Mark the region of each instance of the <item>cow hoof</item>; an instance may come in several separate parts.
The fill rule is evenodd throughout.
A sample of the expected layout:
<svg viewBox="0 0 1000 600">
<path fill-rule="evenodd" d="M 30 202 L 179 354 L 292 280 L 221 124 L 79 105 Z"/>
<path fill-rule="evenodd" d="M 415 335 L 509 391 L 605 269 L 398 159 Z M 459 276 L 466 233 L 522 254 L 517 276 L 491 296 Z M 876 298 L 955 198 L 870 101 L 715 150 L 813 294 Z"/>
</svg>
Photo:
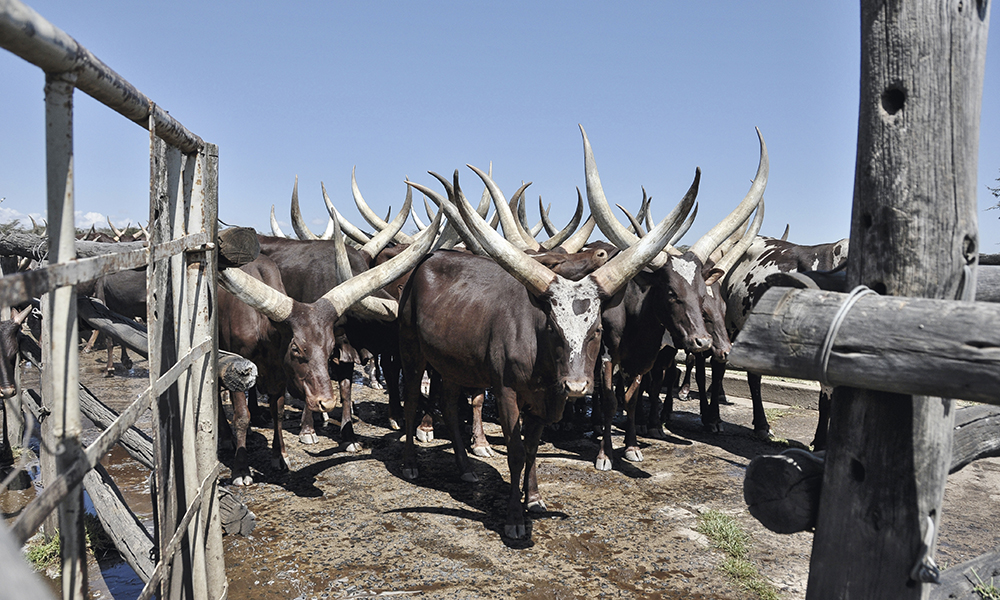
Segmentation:
<svg viewBox="0 0 1000 600">
<path fill-rule="evenodd" d="M 755 430 L 755 435 L 758 439 L 766 441 L 773 439 L 774 435 L 772 429 L 763 429 L 759 430 Z"/>
<path fill-rule="evenodd" d="M 272 468 L 278 471 L 286 471 L 291 470 L 291 464 L 290 459 L 285 454 L 280 457 L 272 457 L 271 462 Z"/>
<path fill-rule="evenodd" d="M 421 442 L 426 443 L 430 442 L 434 440 L 434 434 L 433 430 L 428 430 L 422 429 L 418 427 L 416 431 L 416 439 Z"/>
<path fill-rule="evenodd" d="M 405 478 L 409 480 L 416 480 L 419 474 L 418 470 L 415 466 L 411 468 L 405 467 L 402 469 L 402 473 Z"/>
<path fill-rule="evenodd" d="M 690 391 L 686 389 L 683 389 L 678 392 L 677 397 L 678 399 L 682 401 L 686 401 L 690 399 Z"/>
<path fill-rule="evenodd" d="M 505 534 L 507 538 L 514 539 L 522 539 L 526 537 L 526 528 L 524 524 L 519 524 L 515 525 L 507 524 L 505 527 Z"/>
<path fill-rule="evenodd" d="M 241 487 L 244 486 L 248 486 L 253 484 L 253 478 L 249 475 L 239 477 L 235 477 L 232 481 L 232 485 Z"/>
<path fill-rule="evenodd" d="M 360 453 L 363 449 L 361 442 L 351 442 L 345 447 L 345 451 L 349 453 Z"/>
<path fill-rule="evenodd" d="M 372 380 L 368 382 L 368 385 L 371 389 L 376 390 L 384 390 L 384 387 L 376 380 Z"/>
<path fill-rule="evenodd" d="M 114 371 L 113 369 L 111 370 L 106 371 L 104 377 L 107 378 L 112 378 L 115 376 Z"/>
<path fill-rule="evenodd" d="M 703 425 L 703 430 L 707 433 L 716 434 L 722 432 L 722 423 L 707 423 Z"/>
<path fill-rule="evenodd" d="M 539 499 L 527 504 L 527 511 L 535 513 L 543 513 L 547 511 L 547 508 L 543 500 Z"/>
<path fill-rule="evenodd" d="M 318 444 L 318 436 L 314 433 L 305 433 L 299 435 L 299 440 L 302 444 L 309 445 Z"/>
<path fill-rule="evenodd" d="M 626 450 L 624 458 L 630 462 L 643 462 L 643 456 L 641 450 L 637 448 L 630 448 Z"/>
<path fill-rule="evenodd" d="M 595 463 L 595 468 L 599 471 L 608 471 L 612 470 L 612 461 L 606 457 L 598 457 Z"/>
<path fill-rule="evenodd" d="M 655 439 L 662 440 L 666 438 L 666 433 L 661 425 L 654 427 L 649 427 L 647 431 L 647 437 Z"/>
<path fill-rule="evenodd" d="M 479 483 L 479 478 L 474 472 L 470 471 L 470 472 L 463 473 L 461 477 L 463 481 L 471 483 Z"/>
<path fill-rule="evenodd" d="M 399 431 L 401 428 L 397 419 L 393 418 L 389 418 L 389 427 L 390 429 L 395 431 Z"/>
<path fill-rule="evenodd" d="M 491 447 L 487 445 L 488 446 L 474 446 L 472 449 L 473 454 L 478 457 L 491 458 L 495 456 L 495 454 Z"/>
</svg>

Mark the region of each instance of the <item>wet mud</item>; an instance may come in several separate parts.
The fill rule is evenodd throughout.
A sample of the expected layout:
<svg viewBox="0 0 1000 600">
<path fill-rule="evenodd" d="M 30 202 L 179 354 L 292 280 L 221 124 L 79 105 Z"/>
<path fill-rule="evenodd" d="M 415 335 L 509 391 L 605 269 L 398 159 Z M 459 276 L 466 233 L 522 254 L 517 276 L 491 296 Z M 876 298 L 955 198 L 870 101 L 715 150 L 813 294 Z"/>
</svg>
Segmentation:
<svg viewBox="0 0 1000 600">
<path fill-rule="evenodd" d="M 548 511 L 528 514 L 529 540 L 510 540 L 503 535 L 509 476 L 499 425 L 487 418 L 486 433 L 497 455 L 491 458 L 470 457 L 480 481 L 468 484 L 459 478 L 448 439 L 418 445 L 419 478 L 413 482 L 401 476 L 402 434 L 388 428 L 387 394 L 355 383 L 355 429 L 365 447 L 358 453 L 346 453 L 339 443 L 339 423 L 317 428 L 319 443 L 309 446 L 298 442 L 300 407 L 286 407 L 283 427 L 293 468 L 282 472 L 270 468 L 270 428 L 254 428 L 248 435 L 249 460 L 255 484 L 231 489 L 256 515 L 257 527 L 249 536 L 229 535 L 224 540 L 230 599 L 371 597 L 388 592 L 423 598 L 581 599 L 585 598 L 728 599 L 753 598 L 719 568 L 726 556 L 697 531 L 699 515 L 713 509 L 733 516 L 752 535 L 750 559 L 786 599 L 804 599 L 813 534 L 778 535 L 765 530 L 747 512 L 741 493 L 746 464 L 757 454 L 781 452 L 789 444 L 804 444 L 811 440 L 817 417 L 810 398 L 776 410 L 770 420 L 776 436 L 790 442 L 757 440 L 749 427 L 752 417 L 749 401 L 721 407 L 726 429 L 720 436 L 702 433 L 695 401 L 675 401 L 674 421 L 665 440 L 640 438 L 644 461 L 632 464 L 623 459 L 623 430 L 615 428 L 615 470 L 598 473 L 593 464 L 598 448 L 591 436 L 549 431 L 539 452 L 539 485 Z M 994 508 L 1000 496 L 1000 459 L 979 461 L 949 478 L 937 557 L 942 566 L 959 564 L 1000 544 L 1000 517 Z M 95 394 L 119 410 L 149 383 L 144 360 L 106 380 L 103 352 L 80 356 L 86 384 Z M 135 598 L 142 584 L 124 563 L 107 560 L 90 565 L 91 598 Z M 152 518 L 145 470 L 117 449 L 104 461 L 143 520 Z M 7 518 L 34 493 L 29 490 L 0 497 Z M 219 452 L 224 465 L 232 465 L 232 452 Z M 444 438 L 446 431 L 439 426 L 435 437 Z"/>
</svg>

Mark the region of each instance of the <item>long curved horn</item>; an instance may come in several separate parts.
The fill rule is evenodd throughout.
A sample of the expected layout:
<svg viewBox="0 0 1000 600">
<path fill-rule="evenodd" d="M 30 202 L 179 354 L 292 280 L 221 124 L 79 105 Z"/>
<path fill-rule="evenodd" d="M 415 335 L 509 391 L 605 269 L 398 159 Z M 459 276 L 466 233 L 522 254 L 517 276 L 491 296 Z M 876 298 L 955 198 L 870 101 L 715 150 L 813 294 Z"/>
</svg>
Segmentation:
<svg viewBox="0 0 1000 600">
<path fill-rule="evenodd" d="M 493 200 L 496 210 L 495 218 L 499 218 L 506 240 L 520 250 L 530 250 L 537 251 L 540 246 L 535 242 L 533 246 L 521 235 L 515 218 L 511 212 L 506 199 L 502 192 L 490 176 L 471 165 L 467 165 L 483 180 Z M 521 191 L 527 186 L 522 186 Z"/>
<path fill-rule="evenodd" d="M 583 199 L 578 188 L 578 204 L 573 216 L 568 224 L 561 230 L 552 235 L 548 240 L 541 242 L 541 247 L 546 250 L 551 250 L 567 241 L 579 225 L 583 212 Z M 543 214 L 543 219 L 547 221 L 547 215 Z M 586 239 L 580 246 L 586 245 Z M 590 234 L 587 233 L 588 239 Z"/>
<path fill-rule="evenodd" d="M 363 217 L 375 230 L 380 231 L 388 227 L 390 225 L 375 213 L 364 200 L 356 181 L 355 173 L 356 165 L 352 170 L 352 194 L 359 211 Z M 413 238 L 399 231 L 394 238 L 397 242 L 407 244 L 413 243 Z"/>
<path fill-rule="evenodd" d="M 644 231 L 641 227 L 637 228 L 635 222 L 642 223 L 646 218 L 651 199 L 648 195 L 643 185 L 641 186 L 642 194 L 642 200 L 638 211 L 637 211 L 634 222 L 630 216 L 631 225 L 628 229 L 640 237 L 644 236 Z M 620 209 L 622 206 L 618 205 Z"/>
<path fill-rule="evenodd" d="M 790 224 L 786 224 L 786 226 L 782 235 L 780 238 L 781 241 L 787 241 L 788 236 L 789 234 Z"/>
<path fill-rule="evenodd" d="M 662 251 L 665 247 L 670 236 L 670 231 L 673 226 L 672 218 L 668 215 L 665 219 L 638 242 L 618 254 L 607 263 L 590 275 L 596 283 L 604 296 L 609 297 L 615 294 L 642 269 L 654 259 L 663 256 Z M 695 178 L 685 198 L 685 202 L 691 196 L 690 201 L 693 202 L 697 192 L 701 172 L 696 172 Z"/>
<path fill-rule="evenodd" d="M 300 240 L 316 240 L 320 238 L 310 231 L 303 218 L 300 210 L 298 194 L 298 180 L 296 174 L 291 201 L 291 219 L 293 228 Z"/>
<path fill-rule="evenodd" d="M 416 213 L 414 208 L 411 205 L 411 217 L 415 225 L 420 232 L 426 229 L 426 225 L 420 220 Z M 428 204 L 426 197 L 424 197 L 425 207 L 426 211 L 430 212 L 429 202 Z"/>
<path fill-rule="evenodd" d="M 323 240 L 328 240 L 332 239 L 334 235 L 334 230 L 337 224 L 333 221 L 332 217 L 328 217 L 328 222 L 326 227 L 323 233 L 318 237 Z"/>
<path fill-rule="evenodd" d="M 463 233 L 458 230 L 462 221 L 460 217 L 456 220 L 449 218 L 442 234 L 434 246 L 435 250 L 444 248 L 448 249 L 452 248 L 458 243 L 464 239 Z M 436 178 L 445 188 L 450 203 L 454 202 L 455 191 L 451 183 L 444 177 L 434 172 L 429 172 L 429 174 Z"/>
<path fill-rule="evenodd" d="M 567 253 L 575 253 L 580 251 L 587 243 L 596 225 L 595 218 L 591 215 L 581 228 L 559 246 L 564 249 Z"/>
<path fill-rule="evenodd" d="M 124 232 L 115 228 L 110 219 L 110 216 L 108 216 L 107 221 L 110 228 L 113 233 L 113 237 L 115 241 L 120 241 L 121 236 L 124 235 Z"/>
<path fill-rule="evenodd" d="M 698 212 L 698 203 L 695 204 L 690 214 L 677 232 L 675 232 L 668 244 L 669 246 L 673 246 L 677 244 L 689 230 L 693 224 Z M 649 213 L 647 213 L 647 219 L 651 218 Z"/>
<path fill-rule="evenodd" d="M 509 204 L 513 215 L 516 209 L 517 214 L 514 222 L 518 233 L 528 246 L 536 251 L 540 250 L 540 244 L 535 240 L 533 235 L 528 230 L 525 224 L 526 220 L 526 212 L 523 201 L 524 192 L 531 182 L 526 183 L 522 183 L 521 187 L 516 191 Z"/>
<path fill-rule="evenodd" d="M 391 282 L 413 268 L 429 249 L 441 224 L 442 212 L 439 213 L 428 229 L 412 244 L 395 257 L 340 284 L 325 294 L 322 298 L 330 302 L 340 315 L 361 299 Z M 379 300 L 386 309 L 392 307 L 391 316 L 386 312 L 387 318 L 395 318 L 396 309 L 389 300 Z"/>
<path fill-rule="evenodd" d="M 291 315 L 293 304 L 293 299 L 235 267 L 219 269 L 217 277 L 219 284 L 231 294 L 241 301 L 255 309 L 272 321 L 283 322 Z"/>
<path fill-rule="evenodd" d="M 639 239 L 635 234 L 627 230 L 613 215 L 603 190 L 591 147 L 584 128 L 580 124 L 580 128 L 583 138 L 587 195 L 592 214 L 602 231 L 614 245 L 624 249 L 636 243 Z M 695 182 L 692 184 L 695 194 L 687 193 L 666 218 L 670 224 L 668 238 L 679 228 L 693 205 L 700 179 L 700 168 L 696 168 Z M 668 255 L 664 254 L 653 261 L 650 265 L 657 267 L 665 263 Z"/>
<path fill-rule="evenodd" d="M 539 212 L 540 210 L 542 224 L 550 238 L 555 236 L 558 231 L 550 219 L 547 210 L 543 210 L 543 205 L 541 196 L 539 196 Z"/>
<path fill-rule="evenodd" d="M 443 211 L 448 218 L 448 222 L 453 226 L 466 245 L 466 247 L 469 251 L 482 256 L 489 256 L 478 240 L 468 228 L 457 207 L 457 202 L 449 201 L 427 187 L 417 183 L 407 181 L 407 184 L 415 188 L 420 191 L 436 203 L 439 207 L 438 215 Z M 453 198 L 454 194 L 450 191 L 449 198 Z M 449 185 L 446 189 L 451 189 Z"/>
<path fill-rule="evenodd" d="M 729 215 L 700 238 L 689 250 L 704 262 L 709 258 L 713 251 L 743 223 L 744 223 L 762 198 L 767 182 L 769 164 L 766 145 L 758 128 L 757 131 L 760 147 L 760 156 L 758 168 L 752 185 L 745 197 L 740 203 Z"/>
<path fill-rule="evenodd" d="M 407 186 L 407 192 L 403 206 L 399 213 L 393 221 L 388 223 L 387 227 L 372 237 L 372 239 L 361 248 L 361 252 L 366 252 L 370 257 L 374 258 L 395 236 L 401 229 L 408 217 L 412 204 L 412 189 Z"/>
<path fill-rule="evenodd" d="M 639 219 L 634 216 L 625 208 L 620 203 L 615 205 L 625 214 L 631 225 L 629 229 L 635 233 L 640 238 L 644 237 L 646 233 Z"/>
<path fill-rule="evenodd" d="M 535 260 L 527 256 L 522 249 L 518 248 L 494 230 L 456 193 L 459 209 L 466 223 L 491 257 L 514 277 L 527 287 L 530 293 L 537 296 L 545 295 L 552 283 L 558 277 L 555 273 Z M 501 193 L 488 175 L 475 167 L 468 165 L 483 181 L 490 191 L 497 209 L 504 204 Z M 456 169 L 455 178 L 456 188 L 458 181 L 458 173 Z M 502 199 L 497 201 L 498 196 Z"/>
<path fill-rule="evenodd" d="M 335 219 L 338 224 L 340 229 L 349 237 L 359 244 L 367 244 L 371 239 L 368 235 L 352 224 L 340 214 L 334 206 L 325 189 L 325 185 L 321 182 L 321 187 L 324 201 L 331 218 Z"/>
<path fill-rule="evenodd" d="M 281 229 L 275 215 L 275 207 L 276 206 L 272 205 L 270 216 L 270 223 L 272 235 L 273 237 L 288 238 Z"/>
<path fill-rule="evenodd" d="M 762 224 L 764 215 L 764 202 L 762 198 L 757 207 L 756 213 L 752 222 L 746 232 L 738 242 L 715 264 L 714 268 L 721 270 L 723 273 L 727 273 L 743 255 L 756 237 Z"/>
</svg>

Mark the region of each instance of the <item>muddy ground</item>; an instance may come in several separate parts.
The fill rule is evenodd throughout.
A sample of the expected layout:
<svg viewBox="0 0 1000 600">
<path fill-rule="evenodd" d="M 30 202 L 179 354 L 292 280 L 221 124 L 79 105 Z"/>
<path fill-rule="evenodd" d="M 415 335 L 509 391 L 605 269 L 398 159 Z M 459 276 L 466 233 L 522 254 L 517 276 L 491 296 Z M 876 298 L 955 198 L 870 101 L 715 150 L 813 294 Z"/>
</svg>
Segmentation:
<svg viewBox="0 0 1000 600">
<path fill-rule="evenodd" d="M 231 598 L 334 598 L 403 595 L 430 598 L 574 599 L 578 598 L 729 599 L 754 598 L 719 568 L 726 556 L 697 531 L 699 515 L 711 510 L 733 515 L 752 536 L 750 559 L 785 599 L 804 598 L 813 534 L 777 535 L 766 530 L 748 514 L 742 496 L 742 478 L 751 457 L 810 442 L 816 419 L 813 391 L 793 389 L 771 398 L 785 403 L 770 405 L 771 425 L 779 441 L 758 441 L 749 429 L 751 413 L 745 385 L 736 379 L 726 385 L 735 404 L 723 407 L 724 435 L 702 433 L 695 401 L 675 402 L 674 422 L 666 440 L 641 439 L 644 462 L 632 464 L 621 459 L 622 431 L 616 428 L 614 471 L 598 473 L 592 465 L 598 449 L 591 437 L 548 434 L 539 452 L 539 483 L 549 512 L 530 515 L 528 541 L 513 541 L 502 536 L 509 478 L 499 425 L 487 421 L 487 434 L 497 454 L 494 458 L 472 458 L 480 482 L 464 483 L 457 476 L 449 441 L 439 440 L 419 446 L 420 479 L 404 480 L 401 471 L 401 434 L 388 428 L 386 392 L 354 384 L 356 427 L 365 449 L 357 455 L 341 451 L 337 427 L 322 428 L 318 445 L 303 445 L 298 440 L 299 408 L 287 408 L 283 425 L 293 469 L 282 473 L 270 469 L 270 429 L 254 429 L 248 439 L 255 485 L 233 489 L 257 516 L 257 527 L 250 536 L 228 536 L 224 539 Z M 961 563 L 1000 544 L 1000 460 L 979 461 L 949 478 L 937 559 L 944 566 Z M 119 407 L 149 384 L 145 361 L 137 361 L 130 372 L 118 366 L 115 379 L 101 378 L 105 364 L 104 353 L 81 355 L 81 369 L 89 389 Z M 92 597 L 134 598 L 142 585 L 128 567 L 106 560 L 91 565 Z M 115 476 L 149 519 L 149 498 L 143 470 L 119 451 L 107 458 Z M 30 490 L 3 502 L 8 517 L 32 494 Z M 230 465 L 231 453 L 221 453 L 222 462 Z"/>
</svg>

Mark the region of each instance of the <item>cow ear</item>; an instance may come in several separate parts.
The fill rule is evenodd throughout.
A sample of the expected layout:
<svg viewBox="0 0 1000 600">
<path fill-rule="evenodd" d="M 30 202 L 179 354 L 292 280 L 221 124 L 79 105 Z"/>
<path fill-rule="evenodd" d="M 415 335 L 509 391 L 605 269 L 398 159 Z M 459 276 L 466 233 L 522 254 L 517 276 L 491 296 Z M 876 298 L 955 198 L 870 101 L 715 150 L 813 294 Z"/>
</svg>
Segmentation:
<svg viewBox="0 0 1000 600">
<path fill-rule="evenodd" d="M 725 271 L 717 268 L 712 268 L 708 273 L 705 278 L 706 286 L 712 286 L 717 282 L 725 275 Z"/>
</svg>

